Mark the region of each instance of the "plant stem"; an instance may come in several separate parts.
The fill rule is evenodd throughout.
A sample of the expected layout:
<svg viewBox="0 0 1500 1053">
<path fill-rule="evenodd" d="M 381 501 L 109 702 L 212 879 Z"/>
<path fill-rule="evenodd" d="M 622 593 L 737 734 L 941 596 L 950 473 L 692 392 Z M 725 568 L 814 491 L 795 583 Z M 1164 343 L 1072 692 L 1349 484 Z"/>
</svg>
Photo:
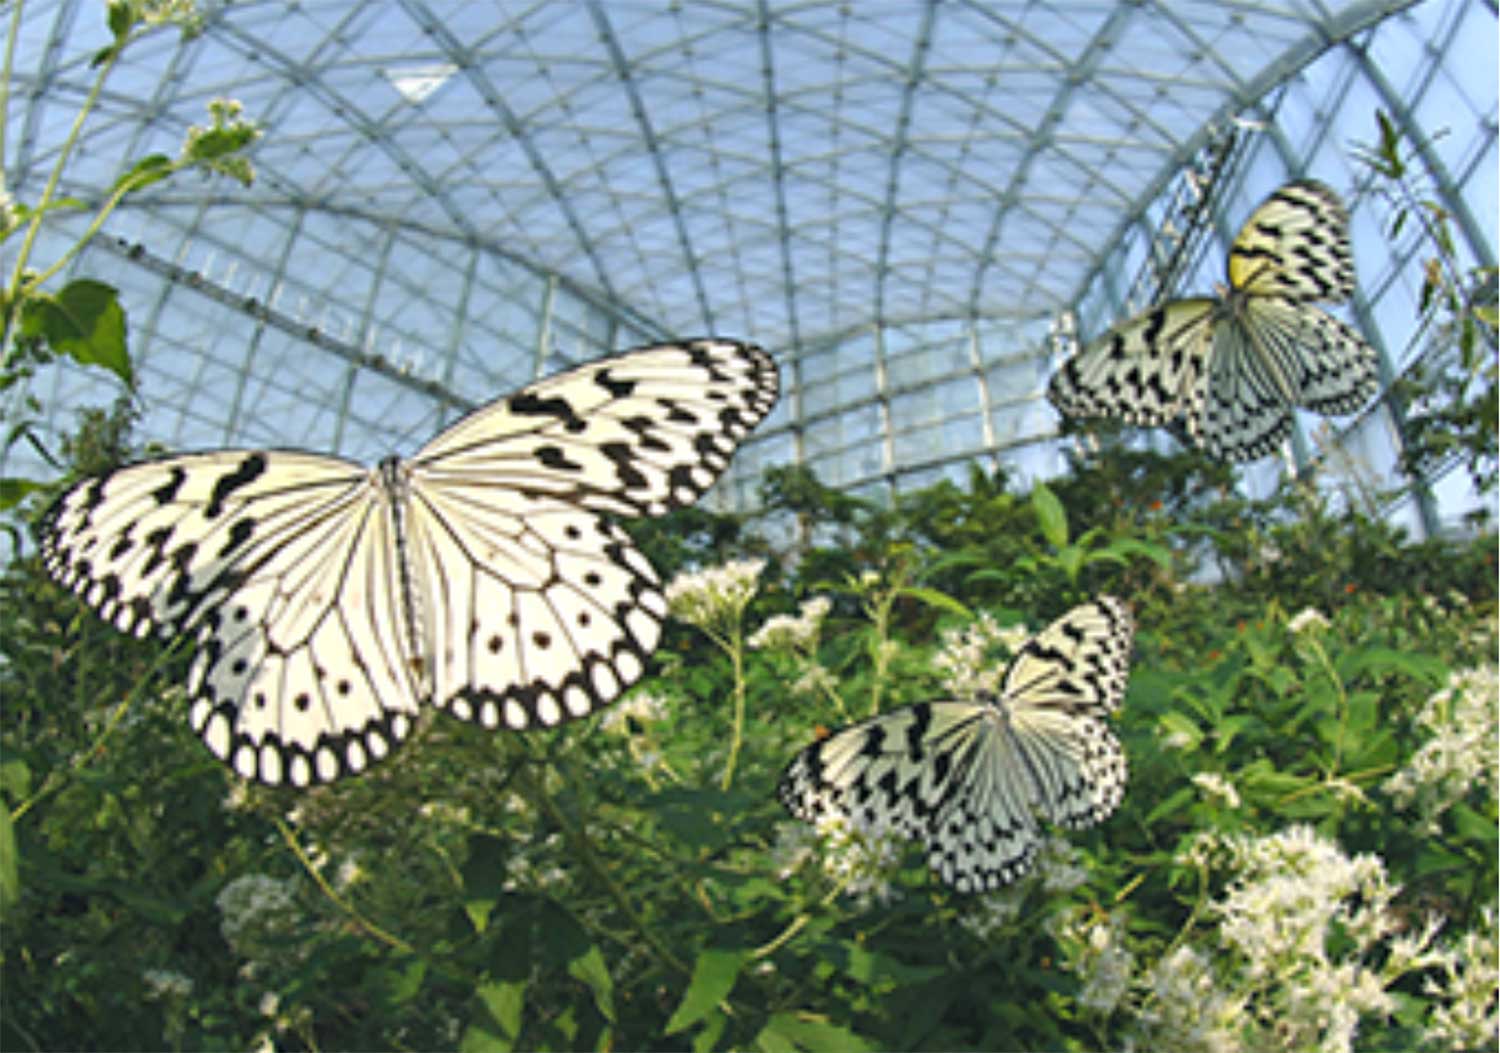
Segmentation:
<svg viewBox="0 0 1500 1053">
<path fill-rule="evenodd" d="M 392 947 L 405 952 L 415 954 L 415 949 L 405 941 L 387 932 L 361 914 L 349 903 L 337 894 L 307 856 L 291 830 L 280 815 L 274 817 L 274 823 L 285 841 L 305 869 L 327 898 L 371 935 Z"/>
<path fill-rule="evenodd" d="M 15 0 L 12 13 L 12 17 L 6 41 L 3 63 L 0 67 L 0 159 L 5 157 L 5 133 L 7 125 L 4 115 L 8 114 L 9 100 L 15 51 L 24 4 L 24 0 Z M 0 164 L 0 196 L 5 195 L 6 187 L 4 167 Z"/>
<path fill-rule="evenodd" d="M 746 699 L 746 689 L 743 657 L 742 634 L 737 620 L 729 638 L 718 641 L 730 656 L 734 686 L 734 711 L 732 735 L 729 754 L 721 781 L 721 789 L 728 790 L 732 782 L 737 759 L 742 744 Z"/>
</svg>

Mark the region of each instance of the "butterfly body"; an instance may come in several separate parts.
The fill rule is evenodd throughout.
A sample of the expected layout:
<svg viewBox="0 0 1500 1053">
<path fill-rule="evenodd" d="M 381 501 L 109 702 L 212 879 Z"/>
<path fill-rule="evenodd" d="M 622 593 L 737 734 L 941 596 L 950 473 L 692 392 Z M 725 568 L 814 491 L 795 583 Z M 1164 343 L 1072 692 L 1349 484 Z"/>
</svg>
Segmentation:
<svg viewBox="0 0 1500 1053">
<path fill-rule="evenodd" d="M 1314 304 L 1348 300 L 1355 284 L 1346 210 L 1336 194 L 1321 183 L 1304 179 L 1281 187 L 1256 209 L 1232 244 L 1226 265 L 1227 287 L 1219 296 L 1168 300 L 1114 327 L 1063 364 L 1049 384 L 1048 397 L 1066 415 L 1082 417 L 1109 416 L 1140 426 L 1160 426 L 1181 419 L 1191 440 L 1211 454 L 1227 461 L 1246 461 L 1272 452 L 1291 432 L 1293 410 L 1301 406 L 1323 414 L 1353 413 L 1373 397 L 1378 387 L 1376 352 L 1358 333 Z"/>
<path fill-rule="evenodd" d="M 892 832 L 922 842 L 939 877 L 961 891 L 982 891 L 1009 883 L 1031 868 L 1041 842 L 1039 820 L 1073 828 L 1094 825 L 1112 813 L 1122 797 L 1126 774 L 1124 753 L 1105 719 L 1123 697 L 1132 629 L 1127 609 L 1107 596 L 1072 610 L 1022 646 L 997 692 L 902 707 L 839 730 L 805 748 L 790 762 L 778 786 L 779 799 L 794 816 L 815 823 L 841 818 L 868 830 Z"/>
<path fill-rule="evenodd" d="M 770 409 L 778 395 L 775 366 L 761 350 L 728 340 L 642 348 L 546 379 L 462 418 L 408 460 L 389 456 L 374 467 L 299 451 L 225 450 L 132 465 L 79 484 L 62 495 L 41 524 L 43 565 L 123 632 L 192 636 L 198 648 L 189 673 L 190 721 L 212 750 L 243 776 L 271 784 L 325 782 L 363 770 L 395 749 L 428 703 L 486 727 L 555 726 L 609 703 L 642 674 L 667 610 L 655 571 L 608 514 L 657 515 L 695 499 L 722 472 L 736 444 Z"/>
</svg>

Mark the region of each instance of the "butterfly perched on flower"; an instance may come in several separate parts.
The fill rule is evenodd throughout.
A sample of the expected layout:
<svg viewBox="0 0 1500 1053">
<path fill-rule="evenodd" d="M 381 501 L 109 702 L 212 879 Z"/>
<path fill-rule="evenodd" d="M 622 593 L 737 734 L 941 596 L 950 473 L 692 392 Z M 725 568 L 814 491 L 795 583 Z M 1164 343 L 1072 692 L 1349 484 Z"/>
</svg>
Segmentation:
<svg viewBox="0 0 1500 1053">
<path fill-rule="evenodd" d="M 1122 798 L 1126 779 L 1125 754 L 1106 718 L 1120 706 L 1127 680 L 1133 628 L 1128 610 L 1116 599 L 1105 597 L 1072 609 L 1020 647 L 996 692 L 904 706 L 833 732 L 802 750 L 784 770 L 777 796 L 792 815 L 814 824 L 840 819 L 870 833 L 893 833 L 921 842 L 941 879 L 961 892 L 986 891 L 1010 883 L 1031 869 L 1041 843 L 1040 819 L 1074 829 L 1095 825 L 1113 812 Z"/>
<path fill-rule="evenodd" d="M 59 497 L 41 524 L 41 555 L 48 571 L 123 632 L 190 637 L 197 646 L 187 681 L 191 726 L 237 774 L 269 784 L 309 785 L 360 772 L 395 750 L 426 703 L 486 727 L 549 727 L 587 714 L 615 699 L 642 674 L 668 611 L 655 570 L 610 516 L 654 516 L 696 500 L 726 467 L 738 443 L 769 413 L 778 396 L 777 366 L 759 347 L 710 338 L 648 347 L 598 360 L 536 382 L 471 413 L 436 436 L 408 461 L 392 457 L 371 468 L 338 458 L 281 450 L 225 450 L 146 461 L 81 481 Z"/>
<path fill-rule="evenodd" d="M 1062 365 L 1049 384 L 1048 397 L 1064 415 L 1079 417 L 1114 417 L 1134 425 L 1159 426 L 1181 419 L 1190 440 L 1213 456 L 1231 462 L 1248 461 L 1273 452 L 1290 433 L 1295 406 L 1327 415 L 1352 413 L 1368 402 L 1378 391 L 1377 354 L 1358 332 L 1314 304 L 1345 302 L 1356 287 L 1346 209 L 1335 192 L 1318 181 L 1300 180 L 1281 187 L 1255 209 L 1231 245 L 1227 265 L 1228 290 L 1222 296 L 1169 300 L 1112 328 Z"/>
</svg>

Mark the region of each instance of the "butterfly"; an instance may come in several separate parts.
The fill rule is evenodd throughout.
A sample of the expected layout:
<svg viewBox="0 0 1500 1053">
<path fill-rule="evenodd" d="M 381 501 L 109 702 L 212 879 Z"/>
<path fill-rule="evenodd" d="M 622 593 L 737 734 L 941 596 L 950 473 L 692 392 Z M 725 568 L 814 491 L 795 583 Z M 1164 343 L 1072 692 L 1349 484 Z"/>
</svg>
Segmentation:
<svg viewBox="0 0 1500 1053">
<path fill-rule="evenodd" d="M 339 458 L 283 450 L 221 450 L 142 462 L 79 482 L 60 496 L 40 522 L 40 552 L 45 569 L 116 627 L 134 635 L 191 636 L 197 647 L 187 678 L 190 723 L 211 751 L 246 779 L 304 786 L 357 773 L 389 755 L 411 731 L 424 703 L 488 728 L 552 727 L 607 705 L 642 675 L 668 609 L 655 570 L 611 516 L 656 516 L 696 500 L 725 469 L 737 445 L 775 406 L 779 381 L 774 360 L 752 344 L 710 339 L 640 348 L 550 376 L 474 411 L 437 435 L 408 461 L 391 456 L 372 468 Z"/>
<path fill-rule="evenodd" d="M 1105 718 L 1121 705 L 1134 629 L 1129 612 L 1120 601 L 1106 597 L 1074 608 L 1021 646 L 996 692 L 965 699 L 932 701 L 902 707 L 841 729 L 803 749 L 786 768 L 777 787 L 779 800 L 794 817 L 816 824 L 838 818 L 871 833 L 891 833 L 921 842 L 939 878 L 961 892 L 987 891 L 1008 884 L 1031 869 L 1041 843 L 1038 819 L 1076 829 L 1096 824 L 1112 813 L 1122 799 L 1127 774 L 1124 751 Z"/>
<path fill-rule="evenodd" d="M 1348 301 L 1355 287 L 1347 211 L 1335 192 L 1320 182 L 1302 179 L 1281 187 L 1255 209 L 1230 247 L 1227 264 L 1228 291 L 1218 298 L 1202 297 L 1167 301 L 1111 329 L 1062 365 L 1049 384 L 1048 398 L 1065 416 L 1114 416 L 1134 425 L 1159 426 L 1183 418 L 1189 439 L 1214 457 L 1233 462 L 1252 460 L 1275 450 L 1291 431 L 1294 407 L 1302 406 L 1326 415 L 1353 413 L 1378 391 L 1377 353 L 1358 333 L 1313 304 Z"/>
</svg>

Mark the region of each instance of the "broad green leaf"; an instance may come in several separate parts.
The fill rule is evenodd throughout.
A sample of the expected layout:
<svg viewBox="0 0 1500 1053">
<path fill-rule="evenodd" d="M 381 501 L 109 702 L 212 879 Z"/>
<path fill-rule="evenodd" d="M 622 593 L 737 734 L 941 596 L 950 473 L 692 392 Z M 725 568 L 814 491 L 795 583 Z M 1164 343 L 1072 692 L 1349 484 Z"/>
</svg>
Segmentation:
<svg viewBox="0 0 1500 1053">
<path fill-rule="evenodd" d="M 812 1016 L 787 1013 L 778 1013 L 772 1016 L 755 1040 L 757 1046 L 763 1050 L 774 1051 L 791 1049 L 817 1053 L 868 1053 L 872 1048 L 869 1043 L 846 1028 Z"/>
<path fill-rule="evenodd" d="M 20 883 L 17 848 L 12 821 L 8 807 L 0 806 L 0 913 L 6 913 L 20 900 Z"/>
<path fill-rule="evenodd" d="M 1437 687 L 1446 680 L 1449 672 L 1447 664 L 1440 659 L 1426 654 L 1406 652 L 1382 647 L 1367 647 L 1341 656 L 1335 664 L 1339 676 L 1346 682 L 1361 674 L 1374 674 L 1397 673 L 1422 682 L 1430 687 Z"/>
<path fill-rule="evenodd" d="M 708 949 L 699 954 L 687 989 L 681 1002 L 669 1020 L 665 1030 L 666 1034 L 675 1034 L 702 1019 L 725 999 L 734 985 L 740 970 L 747 960 L 747 954 L 741 950 L 722 950 Z"/>
<path fill-rule="evenodd" d="M 710 1053 L 717 1045 L 719 1039 L 723 1033 L 728 1021 L 727 1014 L 715 1008 L 706 1018 L 703 1026 L 693 1038 L 693 1047 L 694 1053 Z"/>
<path fill-rule="evenodd" d="M 593 992 L 595 1004 L 601 1015 L 611 1022 L 615 1021 L 613 981 L 598 945 L 590 944 L 587 950 L 570 961 L 567 968 L 570 975 L 586 984 Z"/>
<path fill-rule="evenodd" d="M 40 337 L 56 352 L 67 354 L 81 364 L 101 366 L 112 371 L 128 385 L 133 383 L 131 366 L 126 346 L 124 313 L 113 287 L 90 279 L 79 279 L 70 283 L 56 294 L 35 293 L 22 304 L 21 335 Z"/>
<path fill-rule="evenodd" d="M 30 771 L 26 763 L 18 758 L 0 764 L 0 788 L 11 800 L 19 802 L 25 798 L 30 788 Z"/>
<path fill-rule="evenodd" d="M 483 934 L 487 929 L 490 915 L 503 892 L 510 854 L 508 845 L 499 839 L 485 834 L 474 834 L 468 840 L 468 858 L 462 870 L 464 908 L 477 934 Z"/>
<path fill-rule="evenodd" d="M 1063 549 L 1068 543 L 1069 535 L 1066 513 L 1060 501 L 1050 489 L 1042 482 L 1037 482 L 1032 489 L 1031 502 L 1044 538 L 1057 549 Z"/>
<path fill-rule="evenodd" d="M 524 1009 L 526 980 L 509 981 L 491 981 L 480 984 L 475 992 L 493 1023 L 499 1027 L 501 1033 L 496 1037 L 503 1045 L 492 1047 L 508 1050 L 512 1048 L 520 1033 L 522 1013 Z"/>
<path fill-rule="evenodd" d="M 931 606 L 938 607 L 967 618 L 974 617 L 967 606 L 958 600 L 937 589 L 925 587 L 905 587 L 900 590 L 901 594 L 924 602 Z"/>
</svg>

